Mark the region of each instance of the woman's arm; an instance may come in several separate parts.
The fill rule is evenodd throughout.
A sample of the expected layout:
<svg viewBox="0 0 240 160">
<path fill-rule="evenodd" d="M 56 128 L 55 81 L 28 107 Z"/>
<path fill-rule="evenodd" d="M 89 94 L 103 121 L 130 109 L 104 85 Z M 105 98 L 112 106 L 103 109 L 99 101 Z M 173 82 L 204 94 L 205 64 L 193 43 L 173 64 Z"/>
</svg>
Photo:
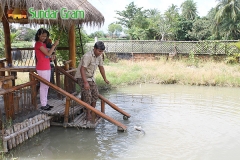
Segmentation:
<svg viewBox="0 0 240 160">
<path fill-rule="evenodd" d="M 50 50 L 49 50 L 46 48 L 42 46 L 41 45 L 40 49 L 46 56 L 51 56 L 54 51 L 54 50 L 59 43 L 59 40 L 56 40 L 54 44 L 52 46 Z"/>
</svg>

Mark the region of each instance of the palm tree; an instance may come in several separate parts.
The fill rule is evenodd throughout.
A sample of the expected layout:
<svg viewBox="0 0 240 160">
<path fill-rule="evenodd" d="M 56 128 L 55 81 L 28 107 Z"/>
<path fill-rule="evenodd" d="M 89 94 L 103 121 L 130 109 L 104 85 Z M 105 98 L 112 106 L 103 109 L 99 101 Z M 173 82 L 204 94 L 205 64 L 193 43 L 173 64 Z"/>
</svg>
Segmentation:
<svg viewBox="0 0 240 160">
<path fill-rule="evenodd" d="M 197 15 L 198 11 L 197 13 L 196 1 L 195 3 L 193 0 L 187 0 L 185 1 L 181 4 L 182 16 L 188 20 L 193 20 L 197 17 L 198 13 Z"/>
<path fill-rule="evenodd" d="M 176 18 L 180 17 L 179 16 L 179 12 L 178 14 L 179 8 L 178 9 L 177 5 L 172 4 L 166 11 L 164 14 L 169 21 L 170 22 L 172 22 L 176 20 Z"/>
<path fill-rule="evenodd" d="M 238 0 L 218 0 L 219 2 L 216 7 L 216 12 L 215 19 L 216 19 L 218 23 L 224 18 L 229 18 L 236 22 L 239 17 L 240 11 L 240 1 Z"/>
<path fill-rule="evenodd" d="M 216 7 L 215 12 L 215 18 L 216 24 L 214 28 L 215 34 L 217 34 L 223 37 L 223 39 L 239 39 L 240 37 L 240 27 L 239 23 L 240 17 L 240 1 L 238 0 L 218 0 L 219 2 Z"/>
</svg>

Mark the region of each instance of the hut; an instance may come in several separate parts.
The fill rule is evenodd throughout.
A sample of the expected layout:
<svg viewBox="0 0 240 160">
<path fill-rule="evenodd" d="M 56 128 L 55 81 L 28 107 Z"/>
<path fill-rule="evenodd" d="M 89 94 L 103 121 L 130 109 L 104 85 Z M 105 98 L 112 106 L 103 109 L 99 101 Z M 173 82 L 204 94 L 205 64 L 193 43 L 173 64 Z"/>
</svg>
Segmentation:
<svg viewBox="0 0 240 160">
<path fill-rule="evenodd" d="M 69 34 L 69 56 L 71 61 L 70 66 L 75 68 L 75 57 L 76 53 L 75 46 L 75 26 L 78 25 L 83 25 L 83 24 L 94 27 L 95 26 L 101 26 L 104 22 L 104 18 L 102 14 L 92 5 L 86 0 L 69 0 L 65 1 L 61 0 L 56 0 L 52 1 L 46 0 L 1 0 L 0 5 L 0 21 L 2 21 L 5 37 L 5 46 L 6 64 L 11 66 L 12 62 L 11 48 L 10 37 L 10 32 L 9 23 L 31 24 L 29 25 L 34 26 L 38 24 L 56 25 L 63 28 L 68 30 Z M 77 11 L 81 11 L 82 17 L 76 17 L 70 15 L 70 11 Z M 3 67 L 3 63 L 1 63 L 0 68 Z M 39 11 L 43 11 L 45 13 L 39 13 Z M 0 75 L 4 73 L 0 73 Z"/>
</svg>

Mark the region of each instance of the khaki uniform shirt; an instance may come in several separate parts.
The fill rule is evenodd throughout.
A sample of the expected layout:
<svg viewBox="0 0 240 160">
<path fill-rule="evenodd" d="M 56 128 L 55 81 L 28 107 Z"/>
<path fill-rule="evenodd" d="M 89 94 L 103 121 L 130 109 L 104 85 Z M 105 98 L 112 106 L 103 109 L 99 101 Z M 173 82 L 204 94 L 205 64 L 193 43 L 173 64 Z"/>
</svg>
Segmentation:
<svg viewBox="0 0 240 160">
<path fill-rule="evenodd" d="M 97 57 L 95 55 L 93 51 L 93 50 L 89 52 L 87 52 L 87 53 L 82 56 L 84 57 L 82 57 L 77 69 L 77 71 L 75 75 L 75 78 L 82 78 L 81 75 L 80 70 L 81 66 L 85 67 L 86 69 L 86 75 L 87 81 L 94 81 L 95 83 L 95 79 L 94 77 L 96 70 L 98 67 L 99 66 L 103 66 L 103 62 L 102 55 L 101 55 Z"/>
</svg>

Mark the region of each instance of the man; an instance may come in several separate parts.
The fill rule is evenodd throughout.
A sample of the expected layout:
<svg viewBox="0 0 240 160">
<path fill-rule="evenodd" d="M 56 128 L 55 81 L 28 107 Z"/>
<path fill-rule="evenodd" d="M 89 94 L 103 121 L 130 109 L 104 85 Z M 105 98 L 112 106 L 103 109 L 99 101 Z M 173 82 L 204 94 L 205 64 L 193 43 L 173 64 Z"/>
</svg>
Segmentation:
<svg viewBox="0 0 240 160">
<path fill-rule="evenodd" d="M 109 84 L 109 82 L 106 78 L 105 71 L 103 65 L 103 60 L 102 55 L 105 49 L 105 46 L 103 42 L 99 41 L 95 43 L 94 48 L 93 50 L 84 54 L 77 69 L 77 71 L 75 75 L 75 79 L 76 77 L 79 85 L 80 85 L 81 89 L 81 100 L 87 103 L 93 107 L 95 108 L 96 106 L 96 102 L 98 98 L 98 89 L 95 80 L 94 76 L 97 68 L 98 67 L 102 76 L 102 77 L 107 84 Z M 91 110 L 87 110 L 86 121 L 91 121 L 92 116 L 91 115 Z"/>
</svg>

